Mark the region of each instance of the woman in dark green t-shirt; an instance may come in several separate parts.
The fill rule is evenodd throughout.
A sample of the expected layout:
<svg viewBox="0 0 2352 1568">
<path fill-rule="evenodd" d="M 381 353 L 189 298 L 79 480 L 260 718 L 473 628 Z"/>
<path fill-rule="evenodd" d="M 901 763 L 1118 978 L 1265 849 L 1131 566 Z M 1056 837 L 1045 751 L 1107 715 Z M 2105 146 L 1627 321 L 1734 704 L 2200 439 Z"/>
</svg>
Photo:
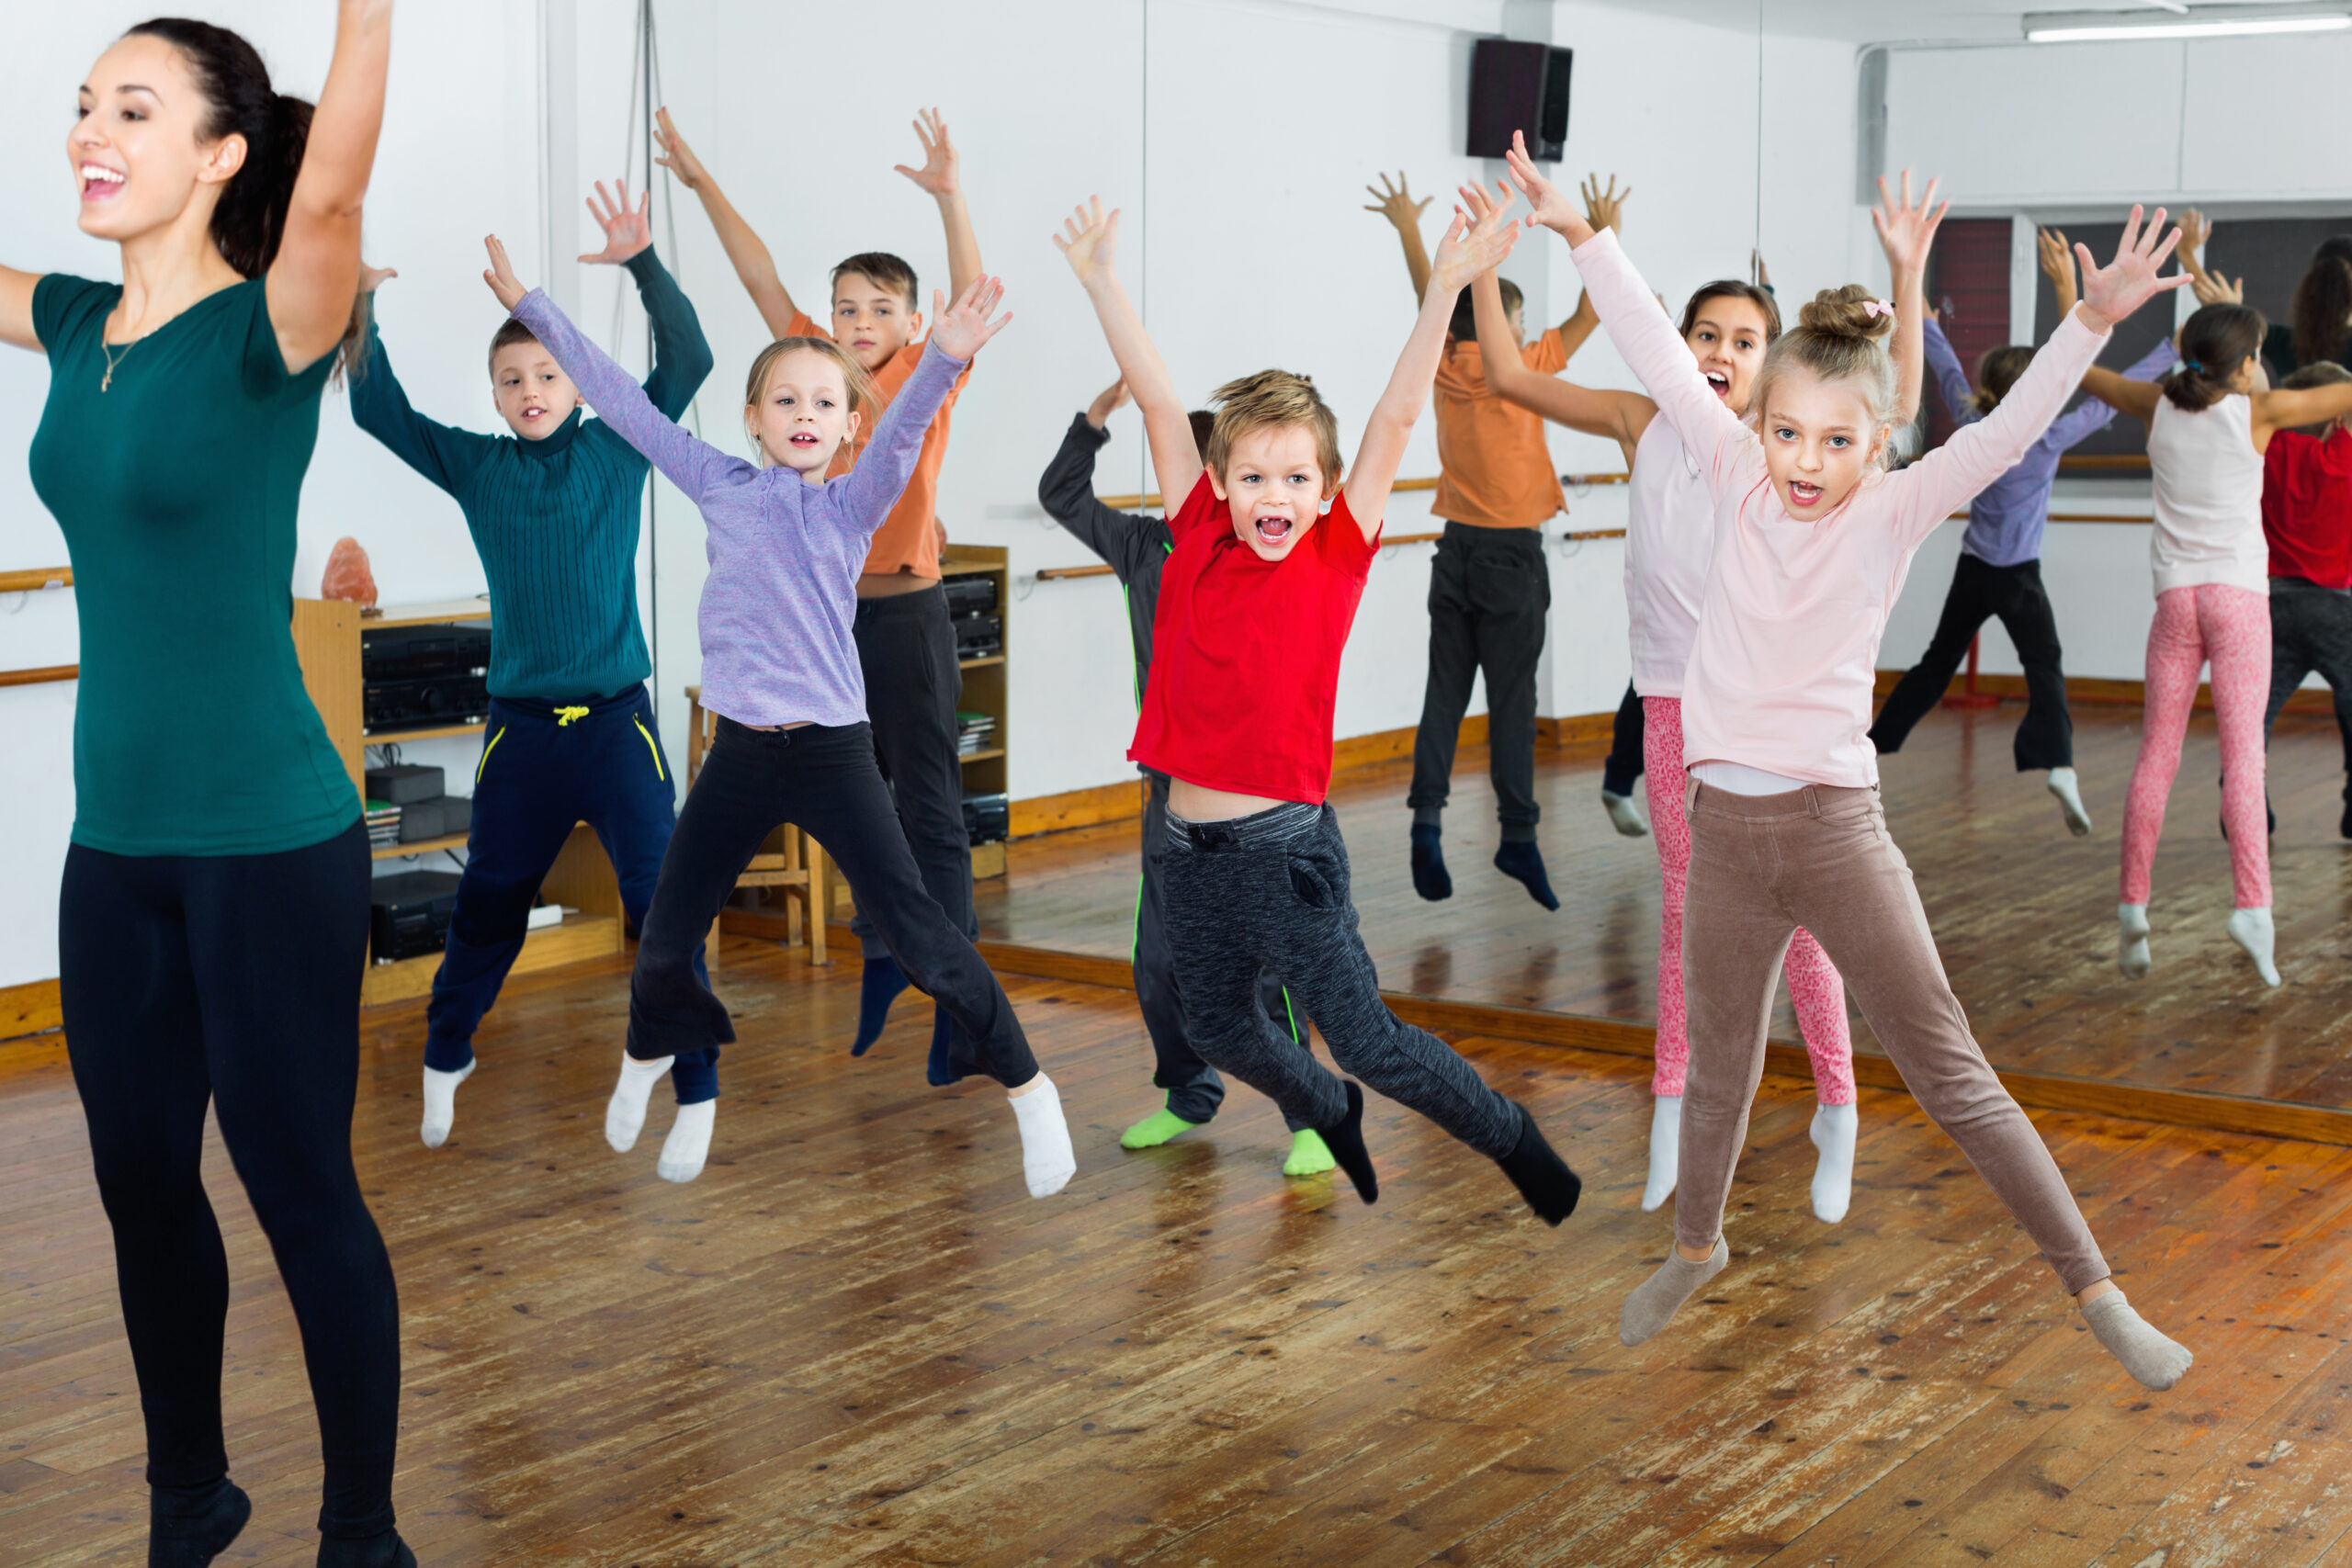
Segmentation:
<svg viewBox="0 0 2352 1568">
<path fill-rule="evenodd" d="M 306 695 L 289 633 L 297 506 L 331 360 L 350 320 L 358 275 L 361 206 L 382 119 L 391 0 L 341 0 L 334 52 L 318 107 L 275 93 L 257 52 L 234 32 L 187 20 L 143 23 L 109 48 L 88 74 L 66 149 L 81 194 L 80 228 L 121 247 L 122 284 L 0 269 L 0 340 L 48 355 L 51 387 L 29 454 L 34 488 L 64 533 L 74 571 L 82 659 L 74 748 L 76 813 L 59 908 L 61 984 L 69 1051 L 117 1256 L 119 1292 L 147 1428 L 151 1563 L 208 1563 L 242 1531 L 252 1505 L 228 1478 L 220 1392 L 228 1280 L 223 1243 L 198 1174 L 208 1102 L 271 1245 L 298 1318 L 319 1417 L 324 1471 L 321 1564 L 414 1564 L 395 1529 L 390 1495 L 400 1390 L 397 1302 L 388 1254 L 359 1191 L 350 1156 L 369 864 L 356 792 Z"/>
</svg>

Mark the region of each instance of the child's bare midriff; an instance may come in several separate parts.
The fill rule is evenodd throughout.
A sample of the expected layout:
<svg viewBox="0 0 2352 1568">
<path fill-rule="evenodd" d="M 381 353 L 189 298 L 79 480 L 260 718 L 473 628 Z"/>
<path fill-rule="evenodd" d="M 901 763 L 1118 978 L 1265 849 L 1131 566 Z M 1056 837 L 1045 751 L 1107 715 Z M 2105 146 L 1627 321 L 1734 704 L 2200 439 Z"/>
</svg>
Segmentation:
<svg viewBox="0 0 2352 1568">
<path fill-rule="evenodd" d="M 1197 822 L 1230 820 L 1249 816 L 1290 803 L 1280 799 L 1214 789 L 1171 778 L 1168 807 L 1172 814 L 1186 820 Z"/>
</svg>

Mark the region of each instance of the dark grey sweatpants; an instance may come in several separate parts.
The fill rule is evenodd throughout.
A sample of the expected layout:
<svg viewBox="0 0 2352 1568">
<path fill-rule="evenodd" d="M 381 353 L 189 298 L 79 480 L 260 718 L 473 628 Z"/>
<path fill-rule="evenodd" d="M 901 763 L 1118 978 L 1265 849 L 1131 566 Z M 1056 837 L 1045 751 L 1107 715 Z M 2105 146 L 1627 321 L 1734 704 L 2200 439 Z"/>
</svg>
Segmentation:
<svg viewBox="0 0 2352 1568">
<path fill-rule="evenodd" d="M 1398 1020 L 1380 998 L 1375 969 L 1359 936 L 1346 851 L 1330 807 L 1293 803 L 1227 821 L 1195 823 L 1169 814 L 1164 866 L 1165 920 L 1192 1045 L 1209 1064 L 1272 1099 L 1295 1123 L 1326 1129 L 1343 1120 L 1348 1107 L 1340 1080 L 1273 1027 L 1258 999 L 1261 967 L 1281 975 L 1297 1005 L 1319 1029 L 1335 1063 L 1372 1089 L 1419 1112 L 1477 1151 L 1498 1160 L 1511 1151 L 1522 1128 L 1518 1109 L 1443 1042 Z"/>
</svg>

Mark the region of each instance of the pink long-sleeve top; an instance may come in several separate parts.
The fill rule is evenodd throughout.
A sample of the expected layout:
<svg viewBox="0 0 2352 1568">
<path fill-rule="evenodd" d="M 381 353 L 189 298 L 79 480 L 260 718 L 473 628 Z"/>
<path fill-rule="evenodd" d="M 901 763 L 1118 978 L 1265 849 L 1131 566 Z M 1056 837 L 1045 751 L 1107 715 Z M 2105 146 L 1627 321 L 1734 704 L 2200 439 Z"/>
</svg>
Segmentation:
<svg viewBox="0 0 2352 1568">
<path fill-rule="evenodd" d="M 2069 315 L 1992 414 L 1957 433 L 1941 447 L 1899 472 L 1871 471 L 1840 506 L 1815 523 L 1792 518 L 1770 480 L 1760 437 L 1710 391 L 1689 350 L 1608 230 L 1572 251 L 1605 329 L 1707 478 L 1716 539 L 1682 691 L 1686 766 L 1722 761 L 1805 782 L 1863 788 L 1877 783 L 1876 751 L 1868 738 L 1877 654 L 1889 615 L 1918 547 L 1939 525 L 2019 460 L 2066 403 L 2108 338 Z"/>
</svg>

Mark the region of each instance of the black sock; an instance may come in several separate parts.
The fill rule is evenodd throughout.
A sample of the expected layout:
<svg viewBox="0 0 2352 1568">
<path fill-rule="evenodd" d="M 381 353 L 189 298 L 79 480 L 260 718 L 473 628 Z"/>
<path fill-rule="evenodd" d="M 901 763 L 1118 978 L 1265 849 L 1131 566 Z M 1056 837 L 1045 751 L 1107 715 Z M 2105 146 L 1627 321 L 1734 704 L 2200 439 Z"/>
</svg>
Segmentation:
<svg viewBox="0 0 2352 1568">
<path fill-rule="evenodd" d="M 1559 900 L 1552 890 L 1539 850 L 1533 840 L 1505 840 L 1499 846 L 1493 863 L 1496 868 L 1523 884 L 1534 900 L 1548 909 L 1556 911 L 1560 907 Z"/>
<path fill-rule="evenodd" d="M 852 1050 L 853 1056 L 863 1056 L 883 1032 L 892 1002 L 909 983 L 894 958 L 885 955 L 864 960 L 858 1028 Z"/>
<path fill-rule="evenodd" d="M 151 1525 L 147 1562 L 150 1568 L 206 1568 L 238 1538 L 253 1513 L 248 1495 L 224 1477 L 207 1487 L 151 1489 Z"/>
<path fill-rule="evenodd" d="M 1575 1211 L 1581 1193 L 1581 1180 L 1552 1148 L 1524 1106 L 1519 1108 L 1521 1128 L 1513 1149 L 1498 1162 L 1537 1215 L 1548 1224 L 1555 1226 Z"/>
<path fill-rule="evenodd" d="M 1453 886 L 1440 847 L 1441 831 L 1438 825 L 1416 823 L 1411 827 L 1411 872 L 1416 892 L 1426 900 L 1438 901 L 1451 897 Z"/>
<path fill-rule="evenodd" d="M 387 1530 L 379 1535 L 363 1540 L 322 1538 L 316 1561 L 317 1568 L 417 1568 L 417 1557 L 395 1530 Z"/>
<path fill-rule="evenodd" d="M 1378 1179 L 1363 1137 L 1363 1092 L 1359 1085 L 1351 1080 L 1342 1080 L 1349 1109 L 1341 1121 L 1332 1125 L 1315 1129 L 1324 1141 L 1341 1170 L 1349 1176 L 1364 1203 L 1371 1204 L 1378 1199 Z"/>
<path fill-rule="evenodd" d="M 926 1074 L 928 1082 L 934 1087 L 946 1087 L 970 1075 L 969 1069 L 956 1064 L 953 1054 L 954 1024 L 946 1009 L 934 1001 L 934 1024 L 930 1045 Z"/>
</svg>

